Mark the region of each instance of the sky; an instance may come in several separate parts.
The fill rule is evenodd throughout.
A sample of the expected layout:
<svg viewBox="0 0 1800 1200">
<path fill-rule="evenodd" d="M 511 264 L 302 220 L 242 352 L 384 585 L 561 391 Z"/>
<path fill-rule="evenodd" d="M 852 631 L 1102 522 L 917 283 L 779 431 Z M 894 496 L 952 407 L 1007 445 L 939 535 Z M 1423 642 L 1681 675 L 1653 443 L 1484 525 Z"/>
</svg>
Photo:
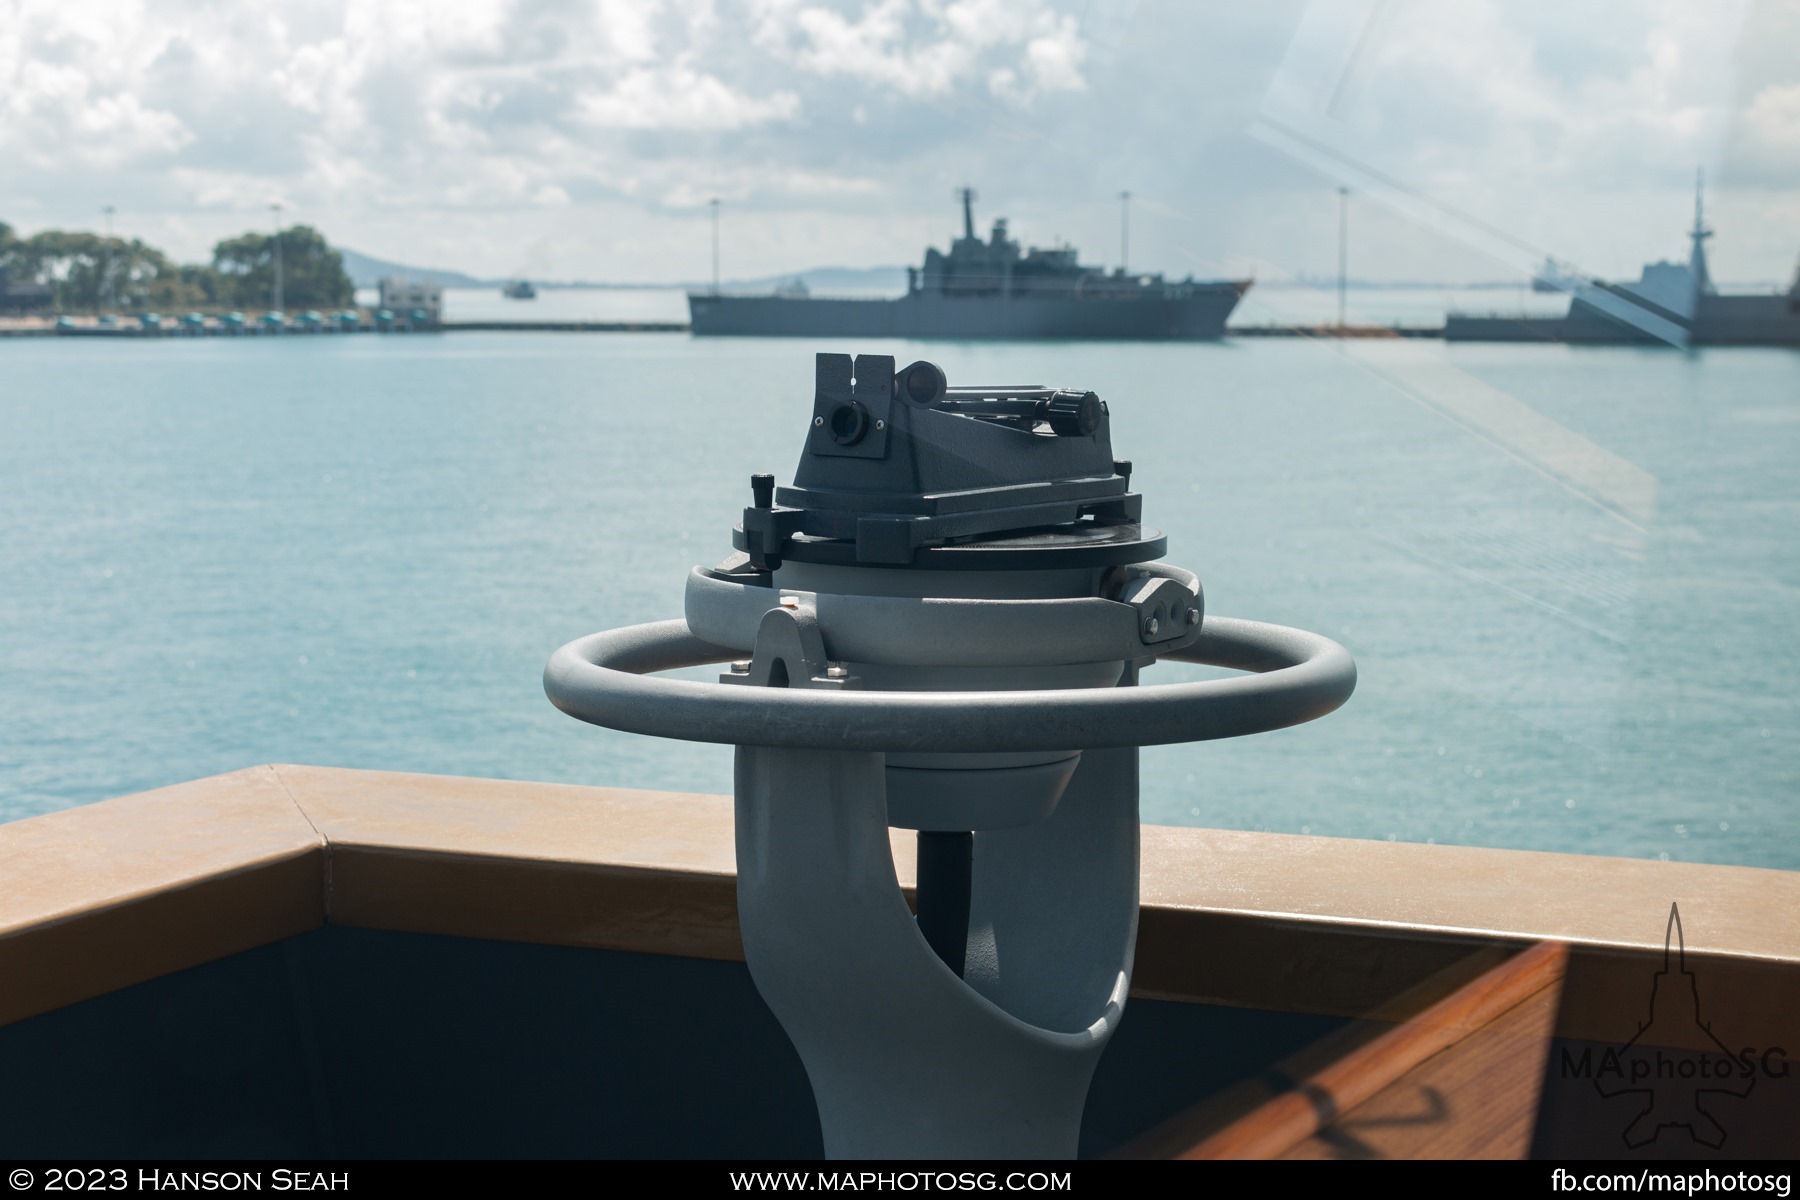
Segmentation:
<svg viewBox="0 0 1800 1200">
<path fill-rule="evenodd" d="M 711 276 L 711 199 L 719 200 L 721 271 L 730 280 L 817 267 L 915 264 L 959 229 L 954 189 L 976 187 L 978 226 L 1003 215 L 1026 244 L 1074 243 L 1087 263 L 1121 262 L 1121 191 L 1130 191 L 1129 265 L 1179 276 L 1330 277 L 1337 271 L 1340 187 L 1345 187 L 1350 275 L 1375 280 L 1510 279 L 1548 255 L 1603 278 L 1631 277 L 1646 260 L 1684 255 L 1697 169 L 1705 169 L 1716 279 L 1786 284 L 1800 259 L 1800 0 L 840 0 L 382 0 L 0 0 L 0 219 L 20 230 L 102 227 L 102 206 L 115 206 L 114 229 L 200 262 L 218 239 L 279 220 L 315 225 L 335 243 L 383 258 L 492 276 L 662 282 Z"/>
</svg>

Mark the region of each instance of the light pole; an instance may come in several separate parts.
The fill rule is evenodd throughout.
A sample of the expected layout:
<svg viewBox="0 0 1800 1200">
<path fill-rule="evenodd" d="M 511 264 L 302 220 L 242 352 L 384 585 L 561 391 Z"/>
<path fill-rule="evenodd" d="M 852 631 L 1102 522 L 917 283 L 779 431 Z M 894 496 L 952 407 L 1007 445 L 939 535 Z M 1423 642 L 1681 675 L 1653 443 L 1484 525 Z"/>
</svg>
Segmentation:
<svg viewBox="0 0 1800 1200">
<path fill-rule="evenodd" d="M 1348 188 L 1338 187 L 1340 217 L 1337 326 L 1342 332 L 1346 321 L 1347 222 L 1347 206 Z"/>
<path fill-rule="evenodd" d="M 274 216 L 273 260 L 274 273 L 272 291 L 272 310 L 278 313 L 283 312 L 283 269 L 280 237 L 281 233 L 280 215 L 282 211 L 282 204 L 274 203 L 269 206 Z"/>
<path fill-rule="evenodd" d="M 112 218 L 116 210 L 111 204 L 102 207 L 106 225 L 105 257 L 100 289 L 99 300 L 103 311 L 110 306 L 112 289 L 113 249 L 113 233 Z"/>
<path fill-rule="evenodd" d="M 720 291 L 719 246 L 719 217 L 720 199 L 714 198 L 708 201 L 711 214 L 712 232 L 712 292 L 716 297 Z"/>
<path fill-rule="evenodd" d="M 1129 217 L 1129 204 L 1132 194 L 1128 191 L 1122 191 L 1119 195 L 1122 207 L 1121 224 L 1121 260 L 1120 269 L 1122 274 L 1128 273 Z"/>
</svg>

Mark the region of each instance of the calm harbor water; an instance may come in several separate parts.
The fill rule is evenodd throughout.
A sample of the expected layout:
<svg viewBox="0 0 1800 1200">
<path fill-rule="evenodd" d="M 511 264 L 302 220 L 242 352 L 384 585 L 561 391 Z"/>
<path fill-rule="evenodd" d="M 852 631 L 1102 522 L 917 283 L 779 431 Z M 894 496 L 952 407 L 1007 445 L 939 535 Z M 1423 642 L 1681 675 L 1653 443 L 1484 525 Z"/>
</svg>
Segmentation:
<svg viewBox="0 0 1800 1200">
<path fill-rule="evenodd" d="M 562 642 L 603 627 L 679 615 L 686 569 L 722 558 L 752 470 L 791 474 L 809 408 L 812 352 L 835 348 L 938 360 L 954 380 L 1091 386 L 1112 404 L 1117 452 L 1134 460 L 1149 520 L 1170 532 L 1171 558 L 1201 574 L 1210 611 L 1299 625 L 1340 639 L 1359 661 L 1359 692 L 1327 720 L 1262 737 L 1144 752 L 1144 818 L 1152 822 L 1708 861 L 1800 869 L 1800 621 L 1800 353 L 1250 340 L 1216 345 L 922 345 L 521 333 L 100 343 L 29 339 L 0 345 L 0 813 L 7 820 L 253 764 L 279 761 L 711 792 L 730 790 L 731 752 L 592 729 L 556 713 L 540 691 L 543 661 Z M 1159 665 L 1146 682 L 1192 669 Z"/>
</svg>

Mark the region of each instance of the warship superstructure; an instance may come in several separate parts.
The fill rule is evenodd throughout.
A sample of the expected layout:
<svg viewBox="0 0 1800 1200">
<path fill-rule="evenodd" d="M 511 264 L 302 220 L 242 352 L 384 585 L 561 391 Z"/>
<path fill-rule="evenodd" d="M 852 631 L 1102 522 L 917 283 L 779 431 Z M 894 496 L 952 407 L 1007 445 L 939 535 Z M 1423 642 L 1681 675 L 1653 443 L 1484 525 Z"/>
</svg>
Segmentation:
<svg viewBox="0 0 1800 1200">
<path fill-rule="evenodd" d="M 1704 219 L 1703 190 L 1698 185 L 1688 261 L 1647 263 L 1633 283 L 1615 284 L 1558 272 L 1554 287 L 1571 292 L 1570 308 L 1561 316 L 1449 313 L 1443 335 L 1449 341 L 1545 341 L 1600 344 L 1749 345 L 1800 345 L 1800 270 L 1786 292 L 1720 293 L 1712 281 L 1704 244 L 1714 233 Z"/>
<path fill-rule="evenodd" d="M 688 293 L 692 332 L 697 335 L 840 336 L 952 339 L 1028 339 L 1207 340 L 1222 337 L 1226 321 L 1251 281 L 1166 280 L 1161 274 L 1141 274 L 1081 265 L 1074 247 L 1024 248 L 1009 236 L 1006 219 L 997 219 L 987 240 L 975 236 L 972 190 L 961 189 L 964 228 L 947 253 L 929 247 L 921 268 L 909 268 L 907 294 L 897 298 L 831 298 L 811 296 L 803 287 L 786 287 L 774 294 Z"/>
</svg>

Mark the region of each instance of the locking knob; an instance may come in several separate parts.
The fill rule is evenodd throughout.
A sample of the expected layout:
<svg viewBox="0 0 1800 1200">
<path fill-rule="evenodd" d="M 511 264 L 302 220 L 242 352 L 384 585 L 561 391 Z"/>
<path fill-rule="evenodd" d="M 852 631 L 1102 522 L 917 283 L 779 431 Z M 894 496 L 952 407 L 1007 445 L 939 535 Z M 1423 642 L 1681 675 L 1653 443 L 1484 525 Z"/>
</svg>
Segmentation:
<svg viewBox="0 0 1800 1200">
<path fill-rule="evenodd" d="M 1057 436 L 1090 436 L 1099 428 L 1102 410 L 1098 396 L 1092 392 L 1058 391 L 1041 404 L 1041 415 Z"/>
</svg>

